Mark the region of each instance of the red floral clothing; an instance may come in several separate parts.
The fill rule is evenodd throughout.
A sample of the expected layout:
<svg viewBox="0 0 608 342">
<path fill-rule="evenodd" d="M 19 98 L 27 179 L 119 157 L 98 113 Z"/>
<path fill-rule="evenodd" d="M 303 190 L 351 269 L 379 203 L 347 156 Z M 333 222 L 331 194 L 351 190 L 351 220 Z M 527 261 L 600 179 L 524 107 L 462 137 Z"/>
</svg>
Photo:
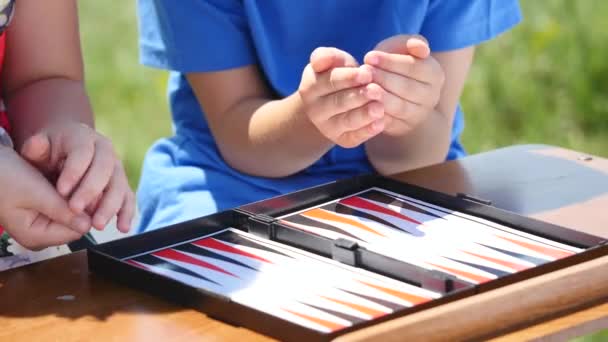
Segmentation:
<svg viewBox="0 0 608 342">
<path fill-rule="evenodd" d="M 0 97 L 0 127 L 1 127 L 8 132 L 9 130 L 9 123 L 8 118 L 4 109 L 4 105 L 2 104 L 2 100 Z M 6 36 L 5 32 L 0 35 L 0 73 L 1 75 L 3 65 L 5 46 Z M 4 230 L 0 225 L 0 238 L 2 237 Z M 2 89 L 2 86 L 0 82 L 0 89 Z"/>
<path fill-rule="evenodd" d="M 6 38 L 6 33 L 3 32 L 10 20 L 10 17 L 12 17 L 13 7 L 13 1 L 8 1 L 4 8 L 0 8 L 0 75 L 2 70 L 5 52 Z M 8 118 L 4 110 L 4 106 L 0 105 L 0 127 L 4 128 L 7 132 L 9 129 L 9 123 Z M 2 89 L 2 85 L 0 82 L 0 89 Z M 0 104 L 2 103 L 1 97 L 0 99 Z"/>
</svg>

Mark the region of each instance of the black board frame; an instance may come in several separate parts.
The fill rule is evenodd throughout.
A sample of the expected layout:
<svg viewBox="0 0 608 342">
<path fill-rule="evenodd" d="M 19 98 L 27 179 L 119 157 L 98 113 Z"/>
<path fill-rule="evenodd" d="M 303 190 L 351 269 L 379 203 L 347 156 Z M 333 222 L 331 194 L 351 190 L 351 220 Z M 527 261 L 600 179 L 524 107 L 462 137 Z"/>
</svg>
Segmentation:
<svg viewBox="0 0 608 342">
<path fill-rule="evenodd" d="M 281 340 L 292 341 L 300 340 L 327 341 L 343 334 L 388 320 L 403 316 L 570 266 L 608 254 L 608 245 L 603 238 L 526 217 L 496 208 L 483 201 L 470 196 L 452 196 L 376 175 L 365 175 L 326 184 L 242 206 L 237 208 L 180 223 L 152 231 L 88 248 L 88 263 L 91 271 L 131 287 L 137 288 L 187 307 L 192 307 L 212 317 L 236 326 L 241 326 Z M 239 229 L 267 239 L 301 249 L 441 293 L 442 297 L 413 307 L 404 309 L 371 321 L 360 323 L 333 333 L 322 333 L 281 319 L 236 302 L 225 296 L 203 289 L 192 287 L 171 279 L 124 262 L 125 258 L 208 235 L 223 230 L 229 227 Z M 380 188 L 449 209 L 488 220 L 515 229 L 583 249 L 580 253 L 491 281 L 480 285 L 469 284 L 441 272 L 423 269 L 368 250 L 345 239 L 331 240 L 281 224 L 276 218 L 363 191 L 371 188 Z"/>
</svg>

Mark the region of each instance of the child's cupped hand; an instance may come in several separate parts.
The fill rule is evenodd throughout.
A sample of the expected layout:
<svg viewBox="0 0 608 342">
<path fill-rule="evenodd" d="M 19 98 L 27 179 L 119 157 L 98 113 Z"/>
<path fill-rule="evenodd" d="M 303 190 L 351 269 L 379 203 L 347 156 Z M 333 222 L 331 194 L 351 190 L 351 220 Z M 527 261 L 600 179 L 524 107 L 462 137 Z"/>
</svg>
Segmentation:
<svg viewBox="0 0 608 342">
<path fill-rule="evenodd" d="M 349 54 L 336 48 L 321 47 L 314 50 L 310 57 L 310 61 L 304 70 L 298 92 L 303 104 L 304 112 L 323 135 L 334 143 L 343 147 L 354 147 L 383 131 L 384 127 L 383 118 L 385 109 L 382 101 L 383 91 L 379 85 L 372 83 L 372 74 L 369 67 L 360 67 L 355 59 Z"/>
<path fill-rule="evenodd" d="M 63 198 L 67 200 L 71 211 L 77 214 L 89 214 L 92 219 L 91 223 L 97 229 L 101 230 L 107 225 L 111 218 L 117 215 L 117 228 L 123 232 L 128 232 L 134 213 L 134 195 L 128 183 L 121 161 L 117 156 L 110 141 L 88 126 L 80 123 L 70 122 L 53 125 L 32 136 L 25 141 L 21 149 L 21 155 L 49 178 L 56 181 L 56 190 Z"/>
<path fill-rule="evenodd" d="M 430 55 L 429 45 L 424 37 L 412 35 L 397 35 L 384 40 L 365 56 L 364 63 L 370 66 L 373 82 L 379 84 L 385 92 L 382 101 L 385 114 L 384 133 L 396 136 L 406 134 L 426 119 L 438 103 L 445 77 L 442 67 L 437 60 Z"/>
</svg>

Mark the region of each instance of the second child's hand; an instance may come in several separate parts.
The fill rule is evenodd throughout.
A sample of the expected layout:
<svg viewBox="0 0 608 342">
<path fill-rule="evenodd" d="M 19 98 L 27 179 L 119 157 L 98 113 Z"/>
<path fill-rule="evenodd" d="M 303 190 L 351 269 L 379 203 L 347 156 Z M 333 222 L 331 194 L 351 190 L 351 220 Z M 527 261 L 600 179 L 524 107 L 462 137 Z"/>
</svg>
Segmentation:
<svg viewBox="0 0 608 342">
<path fill-rule="evenodd" d="M 66 202 L 42 174 L 10 148 L 0 146 L 0 186 L 3 198 L 0 202 L 0 223 L 17 242 L 28 249 L 35 250 L 43 248 L 47 246 L 64 244 L 78 239 L 90 229 L 91 225 L 90 218 L 84 214 L 74 214 Z"/>
<path fill-rule="evenodd" d="M 346 148 L 355 147 L 381 132 L 384 128 L 382 119 L 384 115 L 384 109 L 381 101 L 383 91 L 379 85 L 372 83 L 372 74 L 367 68 L 360 68 L 357 62 L 350 54 L 335 48 L 318 48 L 310 55 L 310 62 L 304 70 L 298 92 L 303 104 L 304 112 L 321 133 L 333 143 Z"/>
<path fill-rule="evenodd" d="M 389 38 L 381 42 L 370 52 L 364 57 L 364 62 L 371 67 L 373 75 L 373 81 L 381 86 L 386 92 L 383 100 L 386 116 L 384 133 L 394 136 L 404 135 L 414 129 L 432 113 L 439 101 L 445 78 L 444 72 L 438 61 L 430 55 L 429 43 L 421 36 L 398 35 Z"/>
<path fill-rule="evenodd" d="M 127 232 L 130 228 L 131 220 L 134 214 L 134 195 L 129 185 L 121 163 L 116 154 L 110 141 L 84 124 L 72 122 L 53 125 L 25 140 L 21 152 L 23 157 L 47 175 L 51 174 L 57 178 L 56 187 L 59 194 L 68 200 L 69 206 L 75 214 L 88 212 L 92 218 L 92 225 L 99 230 L 103 229 L 114 215 L 118 215 L 117 228 L 122 232 Z"/>
</svg>

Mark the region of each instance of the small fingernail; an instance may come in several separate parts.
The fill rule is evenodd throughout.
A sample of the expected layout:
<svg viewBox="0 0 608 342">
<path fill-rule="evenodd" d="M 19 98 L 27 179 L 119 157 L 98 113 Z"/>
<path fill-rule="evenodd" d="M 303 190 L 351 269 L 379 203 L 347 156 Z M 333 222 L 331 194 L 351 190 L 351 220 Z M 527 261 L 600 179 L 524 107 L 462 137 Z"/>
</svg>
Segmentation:
<svg viewBox="0 0 608 342">
<path fill-rule="evenodd" d="M 125 234 L 129 232 L 131 228 L 129 224 L 125 225 L 122 225 L 118 227 L 120 232 Z"/>
<path fill-rule="evenodd" d="M 72 219 L 71 225 L 80 231 L 85 232 L 89 230 L 91 225 L 90 220 L 86 215 L 81 214 L 76 216 Z"/>
</svg>

